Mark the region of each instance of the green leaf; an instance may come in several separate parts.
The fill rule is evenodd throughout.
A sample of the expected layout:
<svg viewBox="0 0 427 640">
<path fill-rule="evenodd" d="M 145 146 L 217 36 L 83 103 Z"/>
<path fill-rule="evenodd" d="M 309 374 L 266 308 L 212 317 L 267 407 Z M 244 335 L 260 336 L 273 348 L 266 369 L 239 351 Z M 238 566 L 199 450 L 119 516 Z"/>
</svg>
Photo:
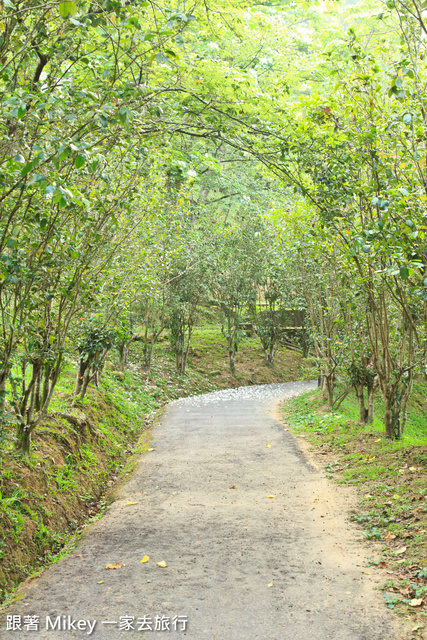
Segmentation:
<svg viewBox="0 0 427 640">
<path fill-rule="evenodd" d="M 24 177 L 32 170 L 33 166 L 33 165 L 32 161 L 25 165 L 21 172 L 21 176 Z"/>
<path fill-rule="evenodd" d="M 418 163 L 420 161 L 421 157 L 418 151 L 416 151 L 413 156 L 414 161 Z"/>
<path fill-rule="evenodd" d="M 17 115 L 18 119 L 20 119 L 24 117 L 26 115 L 27 111 L 26 104 L 22 102 L 18 109 Z"/>
<path fill-rule="evenodd" d="M 405 266 L 401 266 L 399 272 L 402 279 L 407 279 L 409 276 L 409 271 L 407 267 Z"/>
<path fill-rule="evenodd" d="M 68 17 L 69 16 L 73 17 L 76 15 L 77 11 L 77 7 L 74 1 L 67 1 L 65 2 L 60 2 L 59 6 L 59 10 L 60 16 L 64 19 Z"/>
<path fill-rule="evenodd" d="M 85 163 L 86 162 L 86 158 L 81 154 L 80 154 L 76 157 L 75 164 L 76 168 L 78 169 L 82 167 Z"/>
</svg>

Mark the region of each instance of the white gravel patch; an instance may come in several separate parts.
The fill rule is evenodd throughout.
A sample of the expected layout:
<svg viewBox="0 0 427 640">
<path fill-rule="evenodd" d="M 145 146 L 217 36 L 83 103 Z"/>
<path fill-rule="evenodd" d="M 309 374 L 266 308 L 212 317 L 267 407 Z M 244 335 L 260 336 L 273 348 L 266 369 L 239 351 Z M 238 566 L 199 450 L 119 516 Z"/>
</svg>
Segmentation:
<svg viewBox="0 0 427 640">
<path fill-rule="evenodd" d="M 279 400 L 295 396 L 317 387 L 317 380 L 313 380 L 308 382 L 294 382 L 247 386 L 218 390 L 201 395 L 185 397 L 173 401 L 169 404 L 176 405 L 202 406 L 216 402 L 228 402 L 238 400 L 279 401 Z"/>
</svg>

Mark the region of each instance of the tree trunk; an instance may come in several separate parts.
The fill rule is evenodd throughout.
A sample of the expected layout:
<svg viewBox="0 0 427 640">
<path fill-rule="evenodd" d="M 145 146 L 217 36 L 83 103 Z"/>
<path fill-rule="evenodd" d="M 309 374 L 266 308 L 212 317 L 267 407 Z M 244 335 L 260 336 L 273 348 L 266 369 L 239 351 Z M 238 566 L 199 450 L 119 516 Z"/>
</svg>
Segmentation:
<svg viewBox="0 0 427 640">
<path fill-rule="evenodd" d="M 332 375 L 328 376 L 325 376 L 326 383 L 327 399 L 329 408 L 332 410 L 334 401 L 333 396 L 333 382 Z"/>
<path fill-rule="evenodd" d="M 231 348 L 229 351 L 229 356 L 230 370 L 233 376 L 237 375 L 236 374 L 235 363 L 235 353 Z"/>
<path fill-rule="evenodd" d="M 384 419 L 386 438 L 399 440 L 401 435 L 400 416 L 400 407 L 398 401 L 396 392 L 394 388 L 387 390 L 385 398 L 385 408 Z"/>
<path fill-rule="evenodd" d="M 268 350 L 266 350 L 266 361 L 268 365 L 273 364 L 275 352 L 274 344 L 275 343 L 271 344 Z"/>
<path fill-rule="evenodd" d="M 363 384 L 355 383 L 354 385 L 356 396 L 358 401 L 359 409 L 359 420 L 362 424 L 367 423 L 368 411 L 365 407 L 364 393 L 364 389 Z"/>
<path fill-rule="evenodd" d="M 41 386 L 43 374 L 43 368 L 41 367 L 36 380 L 35 390 L 34 407 L 36 411 L 39 411 L 41 407 Z"/>
<path fill-rule="evenodd" d="M 370 424 L 372 424 L 374 420 L 374 391 L 375 387 L 373 383 L 372 385 L 368 385 L 367 390 L 367 395 L 368 409 L 366 422 Z"/>
<path fill-rule="evenodd" d="M 31 429 L 24 424 L 20 423 L 17 430 L 17 440 L 16 447 L 21 453 L 24 457 L 28 457 L 30 451 L 31 443 Z"/>
<path fill-rule="evenodd" d="M 122 342 L 119 346 L 119 366 L 121 371 L 125 371 L 125 370 L 127 366 L 127 362 L 129 346 L 129 342 Z"/>
</svg>

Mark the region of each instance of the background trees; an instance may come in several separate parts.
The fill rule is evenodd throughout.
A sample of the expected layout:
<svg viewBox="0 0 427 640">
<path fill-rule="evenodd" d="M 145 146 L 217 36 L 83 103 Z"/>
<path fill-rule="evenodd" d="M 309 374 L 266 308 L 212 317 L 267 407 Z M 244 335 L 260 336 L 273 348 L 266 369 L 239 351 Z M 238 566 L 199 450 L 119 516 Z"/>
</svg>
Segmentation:
<svg viewBox="0 0 427 640">
<path fill-rule="evenodd" d="M 147 377 L 158 340 L 167 327 L 179 370 L 184 375 L 194 324 L 213 308 L 220 311 L 233 372 L 240 335 L 249 319 L 258 332 L 268 362 L 272 364 L 286 309 L 299 309 L 311 329 L 303 347 L 316 356 L 329 405 L 340 402 L 333 389 L 337 379 L 356 390 L 362 419 L 372 419 L 373 391 L 377 384 L 386 404 L 384 423 L 388 437 L 401 437 L 413 377 L 425 373 L 427 279 L 425 246 L 427 185 L 425 175 L 425 27 L 421 3 L 392 2 L 335 8 L 322 5 L 231 4 L 223 0 L 172 10 L 164 3 L 18 2 L 4 2 L 0 32 L 0 405 L 4 420 L 15 420 L 19 447 L 28 452 L 31 433 L 46 416 L 65 359 L 74 359 L 77 370 L 76 395 L 83 398 L 88 384 L 98 380 L 108 350 L 119 349 L 119 367 L 126 369 L 128 345 L 142 341 Z"/>
</svg>

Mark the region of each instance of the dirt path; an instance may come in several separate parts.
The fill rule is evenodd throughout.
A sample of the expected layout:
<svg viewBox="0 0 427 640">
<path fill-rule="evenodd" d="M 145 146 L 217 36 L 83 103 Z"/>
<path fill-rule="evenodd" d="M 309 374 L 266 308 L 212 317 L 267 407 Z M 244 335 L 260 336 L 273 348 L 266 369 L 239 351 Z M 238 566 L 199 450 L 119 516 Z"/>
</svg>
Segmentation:
<svg viewBox="0 0 427 640">
<path fill-rule="evenodd" d="M 6 631 L 6 619 L 2 619 L 0 638 L 64 639 L 90 637 L 100 640 L 115 640 L 145 637 L 140 627 L 144 616 L 172 628 L 168 631 L 147 631 L 146 637 L 203 640 L 401 640 L 401 636 L 368 577 L 361 572 L 366 569 L 365 551 L 346 518 L 348 492 L 334 488 L 307 462 L 294 437 L 274 418 L 273 404 L 284 397 L 311 387 L 308 382 L 228 390 L 171 403 L 153 434 L 153 452 L 144 455 L 135 474 L 102 520 L 93 525 L 77 550 L 29 584 L 25 598 L 6 613 L 23 616 L 39 615 L 40 630 Z M 182 628 L 185 619 L 174 620 L 174 616 L 188 616 L 187 631 L 173 631 L 174 624 Z M 105 570 L 107 564 L 121 563 L 120 569 Z M 67 631 L 70 622 L 74 626 L 80 625 L 80 630 Z M 46 622 L 57 627 L 46 631 Z M 120 624 L 136 629 L 120 630 Z M 156 565 L 165 560 L 166 569 Z M 139 562 L 147 554 L 149 562 Z"/>
</svg>

